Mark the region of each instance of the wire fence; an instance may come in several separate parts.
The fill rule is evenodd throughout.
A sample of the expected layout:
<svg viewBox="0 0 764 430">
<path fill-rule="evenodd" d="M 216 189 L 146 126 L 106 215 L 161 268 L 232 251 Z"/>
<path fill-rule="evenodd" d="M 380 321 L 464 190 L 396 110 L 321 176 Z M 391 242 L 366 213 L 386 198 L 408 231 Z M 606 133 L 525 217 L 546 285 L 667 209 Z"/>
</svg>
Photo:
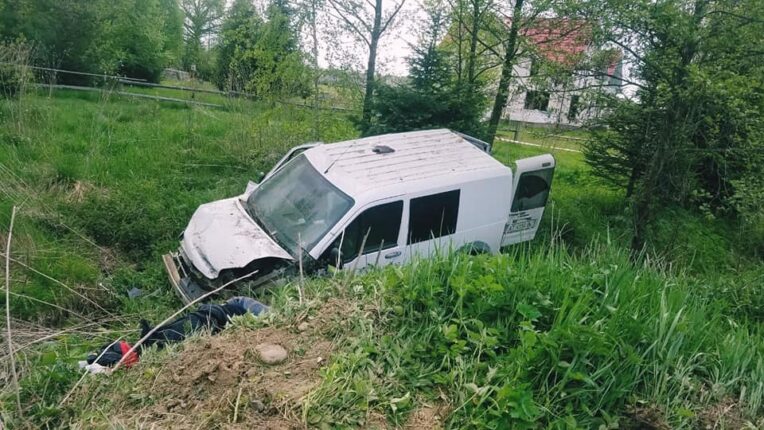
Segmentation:
<svg viewBox="0 0 764 430">
<path fill-rule="evenodd" d="M 0 62 L 0 65 L 16 67 L 48 72 L 52 75 L 46 77 L 49 82 L 33 84 L 38 88 L 57 89 L 91 92 L 105 92 L 121 96 L 139 98 L 163 102 L 178 103 L 220 109 L 228 109 L 225 104 L 196 100 L 196 94 L 207 94 L 218 95 L 227 99 L 246 99 L 254 101 L 260 99 L 256 94 L 238 91 L 226 91 L 204 88 L 148 82 L 144 79 L 113 75 L 92 73 L 6 62 Z M 55 83 L 56 74 L 93 77 L 103 79 L 103 85 L 97 86 L 62 84 Z M 307 109 L 316 109 L 337 112 L 355 113 L 359 110 L 340 106 L 314 105 L 287 100 L 275 100 L 276 103 Z M 144 88 L 171 90 L 191 94 L 191 99 L 163 96 L 120 90 L 124 86 Z"/>
</svg>

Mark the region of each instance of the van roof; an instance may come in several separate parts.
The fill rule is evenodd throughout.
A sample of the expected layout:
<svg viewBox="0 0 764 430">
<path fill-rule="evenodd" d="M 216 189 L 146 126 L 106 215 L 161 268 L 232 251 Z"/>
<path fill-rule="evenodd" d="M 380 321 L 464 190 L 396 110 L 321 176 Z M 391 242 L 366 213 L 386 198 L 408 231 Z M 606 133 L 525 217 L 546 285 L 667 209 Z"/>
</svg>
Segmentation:
<svg viewBox="0 0 764 430">
<path fill-rule="evenodd" d="M 354 197 L 364 192 L 375 191 L 383 195 L 399 195 L 425 189 L 448 186 L 495 176 L 511 175 L 510 169 L 468 141 L 464 136 L 447 129 L 438 129 L 376 136 L 317 146 L 308 150 L 306 154 L 314 166 L 331 181 Z"/>
</svg>

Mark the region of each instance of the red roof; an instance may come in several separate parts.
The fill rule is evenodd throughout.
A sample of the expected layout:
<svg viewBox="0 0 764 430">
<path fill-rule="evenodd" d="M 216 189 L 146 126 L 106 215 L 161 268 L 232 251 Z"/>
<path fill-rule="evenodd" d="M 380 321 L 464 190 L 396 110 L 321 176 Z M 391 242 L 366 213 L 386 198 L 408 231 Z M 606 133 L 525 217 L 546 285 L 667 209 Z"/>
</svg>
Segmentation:
<svg viewBox="0 0 764 430">
<path fill-rule="evenodd" d="M 575 20 L 564 18 L 537 18 L 532 25 L 522 30 L 521 34 L 531 41 L 539 53 L 551 61 L 564 64 L 571 65 L 577 62 L 586 50 L 590 42 L 590 26 L 584 20 Z"/>
</svg>

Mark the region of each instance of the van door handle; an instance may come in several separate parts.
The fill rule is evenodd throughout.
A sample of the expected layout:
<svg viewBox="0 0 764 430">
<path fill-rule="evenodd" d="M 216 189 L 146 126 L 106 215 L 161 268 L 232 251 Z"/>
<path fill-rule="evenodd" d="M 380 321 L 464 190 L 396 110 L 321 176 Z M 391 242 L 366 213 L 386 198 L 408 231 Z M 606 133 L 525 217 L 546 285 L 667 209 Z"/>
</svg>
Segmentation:
<svg viewBox="0 0 764 430">
<path fill-rule="evenodd" d="M 384 255 L 385 260 L 386 259 L 390 259 L 398 257 L 401 255 L 401 251 L 395 251 Z"/>
</svg>

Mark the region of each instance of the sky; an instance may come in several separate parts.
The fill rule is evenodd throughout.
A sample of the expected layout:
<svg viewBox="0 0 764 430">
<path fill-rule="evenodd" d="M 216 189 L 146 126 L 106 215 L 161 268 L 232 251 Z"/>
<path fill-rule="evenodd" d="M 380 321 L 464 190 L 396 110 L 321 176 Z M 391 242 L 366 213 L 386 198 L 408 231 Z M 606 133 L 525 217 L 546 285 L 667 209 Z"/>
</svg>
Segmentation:
<svg viewBox="0 0 764 430">
<path fill-rule="evenodd" d="M 411 44 L 415 44 L 418 39 L 416 25 L 424 12 L 418 1 L 412 0 L 407 0 L 397 17 L 394 25 L 383 34 L 378 51 L 377 69 L 379 73 L 406 76 L 408 72 L 408 66 L 406 60 L 412 53 Z M 320 33 L 319 54 L 319 65 L 323 67 L 340 66 L 349 62 L 361 71 L 365 68 L 368 57 L 368 48 L 365 44 L 357 42 L 347 34 L 336 34 L 337 18 L 330 15 L 334 13 L 329 4 L 325 4 L 322 13 L 323 17 L 319 17 L 319 25 L 318 29 Z M 389 13 L 399 1 L 384 0 L 384 11 Z M 310 46 L 310 41 L 305 39 L 306 47 Z"/>
</svg>

